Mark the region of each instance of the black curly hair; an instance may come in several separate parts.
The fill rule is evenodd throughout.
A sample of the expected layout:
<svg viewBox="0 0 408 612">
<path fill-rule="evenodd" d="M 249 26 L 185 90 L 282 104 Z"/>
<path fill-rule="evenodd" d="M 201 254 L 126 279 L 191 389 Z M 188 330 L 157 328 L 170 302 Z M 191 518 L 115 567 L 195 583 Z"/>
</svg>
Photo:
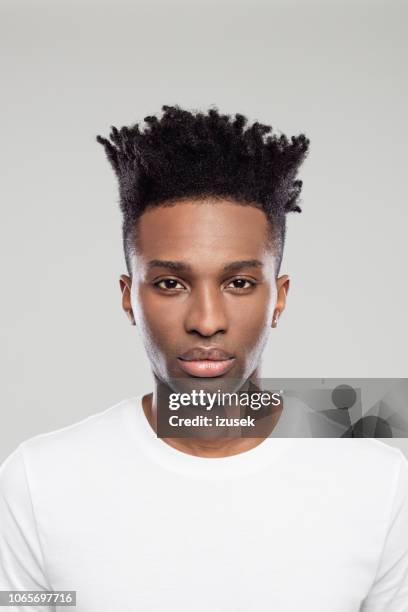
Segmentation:
<svg viewBox="0 0 408 612">
<path fill-rule="evenodd" d="M 270 222 L 271 234 L 276 260 L 276 274 L 278 274 L 281 262 L 286 230 L 286 212 L 302 212 L 297 202 L 302 186 L 302 180 L 295 180 L 298 169 L 308 153 L 310 140 L 303 134 L 291 137 L 290 141 L 284 134 L 264 136 L 272 131 L 272 127 L 256 122 L 246 127 L 248 120 L 244 115 L 237 113 L 233 119 L 230 115 L 220 114 L 217 108 L 211 107 L 206 113 L 186 111 L 177 105 L 171 106 L 163 105 L 161 118 L 152 115 L 144 118 L 146 125 L 141 131 L 138 124 L 119 129 L 112 127 L 109 139 L 97 135 L 97 141 L 103 145 L 107 156 L 118 178 L 121 210 L 123 214 L 122 234 L 127 270 L 131 276 L 131 255 L 137 244 L 137 220 L 148 207 L 173 204 L 184 199 L 198 199 L 208 197 L 228 200 L 261 208 Z"/>
</svg>

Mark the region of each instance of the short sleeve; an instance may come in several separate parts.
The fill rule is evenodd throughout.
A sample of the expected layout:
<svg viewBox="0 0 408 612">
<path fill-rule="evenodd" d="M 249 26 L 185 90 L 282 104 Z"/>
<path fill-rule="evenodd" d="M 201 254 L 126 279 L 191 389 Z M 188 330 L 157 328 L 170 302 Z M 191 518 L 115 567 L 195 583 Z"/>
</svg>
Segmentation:
<svg viewBox="0 0 408 612">
<path fill-rule="evenodd" d="M 370 590 L 362 605 L 360 612 L 408 612 L 408 462 L 402 452 L 398 451 L 400 456 L 398 461 L 396 481 L 387 531 L 375 578 Z"/>
<path fill-rule="evenodd" d="M 44 568 L 43 556 L 38 534 L 29 487 L 27 480 L 22 445 L 17 448 L 3 463 L 0 467 L 0 590 L 52 590 L 49 585 Z M 19 606 L 20 611 L 26 610 L 32 612 L 38 608 L 34 606 Z M 40 610 L 51 609 L 43 606 Z"/>
</svg>

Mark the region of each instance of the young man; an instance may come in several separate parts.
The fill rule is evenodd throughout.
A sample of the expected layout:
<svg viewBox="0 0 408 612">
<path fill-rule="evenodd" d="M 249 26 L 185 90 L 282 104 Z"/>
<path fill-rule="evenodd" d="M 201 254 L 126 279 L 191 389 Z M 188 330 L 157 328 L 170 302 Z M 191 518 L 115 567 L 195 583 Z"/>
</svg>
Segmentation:
<svg viewBox="0 0 408 612">
<path fill-rule="evenodd" d="M 99 137 L 119 180 L 127 274 L 120 277 L 123 307 L 131 323 L 138 327 L 157 383 L 151 394 L 129 399 L 68 427 L 24 441 L 4 462 L 0 475 L 0 590 L 76 590 L 76 609 L 81 612 L 141 611 L 146 612 L 245 612 L 267 610 L 285 612 L 408 612 L 408 463 L 400 451 L 373 439 L 317 439 L 276 437 L 285 411 L 280 402 L 269 414 L 268 429 L 261 435 L 230 435 L 219 427 L 195 430 L 188 422 L 183 435 L 157 436 L 161 398 L 202 389 L 235 392 L 258 384 L 262 351 L 285 306 L 290 278 L 279 274 L 285 235 L 285 213 L 300 210 L 297 200 L 302 186 L 296 175 L 310 144 L 304 135 L 290 139 L 272 134 L 270 127 L 255 123 L 249 128 L 243 115 L 227 116 L 214 111 L 194 113 L 165 105 L 162 117 L 146 116 L 147 127 L 113 128 L 109 140 Z"/>
</svg>

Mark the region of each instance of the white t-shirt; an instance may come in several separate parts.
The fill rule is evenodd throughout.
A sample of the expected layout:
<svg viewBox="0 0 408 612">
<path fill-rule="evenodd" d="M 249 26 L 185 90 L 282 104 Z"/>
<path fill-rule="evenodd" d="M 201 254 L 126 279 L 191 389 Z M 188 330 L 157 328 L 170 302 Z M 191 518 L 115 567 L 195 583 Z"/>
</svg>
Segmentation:
<svg viewBox="0 0 408 612">
<path fill-rule="evenodd" d="M 76 590 L 77 607 L 25 607 L 4 609 L 34 611 L 74 609 L 78 612 L 408 612 L 408 463 L 401 451 L 374 439 L 326 438 L 269 438 L 247 452 L 224 458 L 202 458 L 180 452 L 155 436 L 143 412 L 140 397 L 126 399 L 104 411 L 62 429 L 30 438 L 19 445 L 0 467 L 0 590 Z"/>
</svg>

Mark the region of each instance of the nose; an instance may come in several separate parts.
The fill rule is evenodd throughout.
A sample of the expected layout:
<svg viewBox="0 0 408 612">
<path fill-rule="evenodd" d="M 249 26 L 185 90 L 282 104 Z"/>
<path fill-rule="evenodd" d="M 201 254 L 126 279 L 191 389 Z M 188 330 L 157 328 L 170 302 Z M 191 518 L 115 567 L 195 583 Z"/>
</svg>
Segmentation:
<svg viewBox="0 0 408 612">
<path fill-rule="evenodd" d="M 218 287 L 213 287 L 206 285 L 199 288 L 197 287 L 193 294 L 191 294 L 189 307 L 185 317 L 185 328 L 188 333 L 196 333 L 204 337 L 211 337 L 218 333 L 226 333 L 228 326 L 228 321 L 222 294 Z"/>
</svg>

